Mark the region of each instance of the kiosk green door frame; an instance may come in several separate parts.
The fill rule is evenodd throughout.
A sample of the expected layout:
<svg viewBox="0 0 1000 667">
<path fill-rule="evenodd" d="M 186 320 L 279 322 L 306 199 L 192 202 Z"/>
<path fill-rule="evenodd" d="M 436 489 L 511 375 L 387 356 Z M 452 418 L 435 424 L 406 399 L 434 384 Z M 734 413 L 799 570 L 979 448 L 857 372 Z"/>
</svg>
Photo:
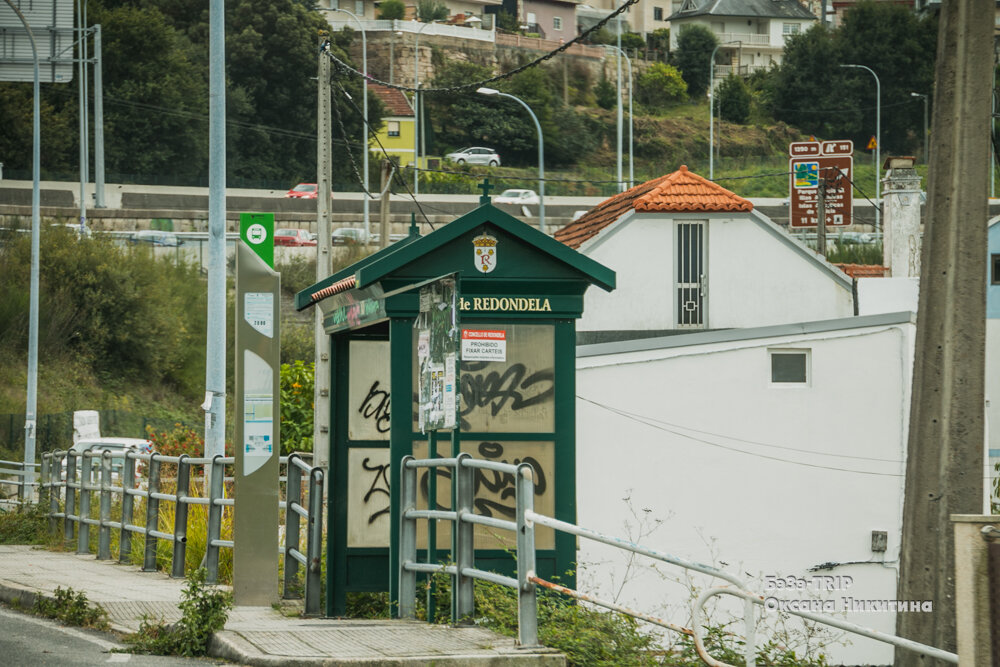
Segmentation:
<svg viewBox="0 0 1000 667">
<path fill-rule="evenodd" d="M 427 452 L 429 439 L 418 431 L 413 412 L 415 339 L 413 325 L 420 308 L 416 286 L 445 274 L 457 275 L 463 345 L 461 382 L 462 448 L 475 456 L 506 460 L 529 460 L 541 470 L 536 490 L 539 511 L 573 523 L 576 519 L 575 452 L 575 321 L 582 315 L 584 291 L 593 283 L 610 292 L 615 282 L 614 272 L 493 207 L 485 195 L 479 208 L 422 238 L 412 226 L 410 236 L 300 292 L 295 299 L 299 310 L 318 304 L 323 311 L 332 359 L 330 485 L 328 500 L 328 539 L 327 616 L 345 614 L 347 591 L 388 591 L 393 602 L 398 593 L 398 573 L 395 568 L 399 546 L 399 465 L 403 456 Z M 552 535 L 539 541 L 538 568 L 540 575 L 573 583 L 576 545 L 573 535 Z M 477 534 L 477 564 L 488 569 L 513 570 L 513 561 L 502 543 Z M 502 503 L 506 480 L 483 477 L 477 485 L 477 505 L 501 513 L 511 510 Z M 448 531 L 439 531 L 437 545 L 447 544 Z M 438 498 L 445 498 L 447 484 L 439 483 Z"/>
</svg>

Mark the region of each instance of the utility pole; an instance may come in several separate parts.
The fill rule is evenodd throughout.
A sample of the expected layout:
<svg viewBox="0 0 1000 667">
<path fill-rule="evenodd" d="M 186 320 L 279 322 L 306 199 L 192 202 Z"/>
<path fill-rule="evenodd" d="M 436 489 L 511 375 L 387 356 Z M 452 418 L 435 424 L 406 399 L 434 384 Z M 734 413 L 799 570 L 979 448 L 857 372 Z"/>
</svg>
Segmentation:
<svg viewBox="0 0 1000 667">
<path fill-rule="evenodd" d="M 826 191 L 827 183 L 825 173 L 822 169 L 818 183 L 817 194 L 817 251 L 822 258 L 826 259 Z"/>
<path fill-rule="evenodd" d="M 929 168 L 927 212 L 923 241 L 903 513 L 898 600 L 931 601 L 933 613 L 896 613 L 897 635 L 953 652 L 956 648 L 955 567 L 952 514 L 981 514 L 983 509 L 984 383 L 988 171 L 987 160 L 991 91 L 983 83 L 990 80 L 992 23 L 982 19 L 994 11 L 992 0 L 968 0 L 942 3 L 939 23 L 932 132 L 934 160 Z M 896 651 L 896 667 L 944 665 L 910 652 Z"/>
<path fill-rule="evenodd" d="M 387 159 L 383 159 L 381 163 L 381 186 L 380 221 L 380 249 L 388 248 L 390 233 L 390 188 L 389 186 L 393 171 L 393 164 Z"/>
<path fill-rule="evenodd" d="M 317 157 L 317 248 L 316 279 L 317 283 L 332 274 L 331 239 L 331 204 L 332 168 L 331 142 L 332 134 L 331 68 L 328 54 L 329 42 L 325 37 L 321 37 L 321 45 L 318 56 Z M 314 308 L 314 418 L 313 451 L 315 465 L 326 469 L 329 465 L 330 422 L 331 414 L 330 390 L 332 377 L 330 354 L 330 339 L 325 333 L 320 308 Z"/>
</svg>

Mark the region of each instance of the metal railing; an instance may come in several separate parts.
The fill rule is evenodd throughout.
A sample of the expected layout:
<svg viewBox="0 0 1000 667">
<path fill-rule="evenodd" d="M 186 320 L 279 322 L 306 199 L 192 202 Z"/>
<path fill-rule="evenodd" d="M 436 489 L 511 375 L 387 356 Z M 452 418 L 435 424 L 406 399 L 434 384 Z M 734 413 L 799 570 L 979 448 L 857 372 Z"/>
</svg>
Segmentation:
<svg viewBox="0 0 1000 667">
<path fill-rule="evenodd" d="M 233 540 L 222 539 L 223 508 L 235 508 L 235 497 L 226 497 L 227 483 L 226 468 L 235 464 L 234 457 L 195 458 L 185 455 L 174 457 L 153 453 L 69 450 L 46 453 L 41 458 L 41 487 L 47 503 L 50 533 L 58 532 L 61 522 L 66 542 L 76 541 L 77 553 L 90 553 L 90 527 L 97 528 L 97 559 L 111 559 L 111 530 L 119 531 L 118 561 L 124 563 L 131 561 L 133 535 L 143 536 L 142 571 L 157 571 L 157 542 L 163 540 L 171 543 L 170 570 L 172 578 L 183 578 L 189 533 L 188 509 L 192 505 L 207 506 L 204 565 L 208 583 L 218 583 L 221 548 L 233 548 Z M 309 465 L 296 453 L 278 460 L 286 469 L 285 500 L 279 502 L 279 509 L 285 510 L 285 541 L 278 551 L 284 556 L 284 599 L 298 597 L 295 589 L 300 564 L 305 566 L 305 613 L 320 613 L 323 491 L 323 470 Z M 163 501 L 175 503 L 172 533 L 160 530 L 160 505 Z M 200 478 L 203 494 L 208 480 L 206 497 L 192 493 L 192 468 L 201 466 L 203 474 L 193 476 L 196 483 Z M 135 523 L 136 498 L 145 503 L 142 526 Z M 303 518 L 308 527 L 305 554 L 300 549 L 300 528 Z M 117 520 L 112 518 L 112 494 L 121 499 Z M 161 472 L 166 463 L 176 475 L 168 479 Z M 174 484 L 173 494 L 161 491 L 164 481 Z M 98 495 L 98 508 L 94 519 L 92 505 L 94 493 Z M 303 499 L 303 480 L 305 476 L 307 499 Z"/>
<path fill-rule="evenodd" d="M 26 496 L 34 496 L 34 487 L 38 486 L 38 482 L 25 482 L 26 468 L 30 468 L 37 473 L 38 464 L 27 464 L 23 462 L 0 460 L 0 489 L 12 486 L 16 488 L 16 498 L 2 498 L 3 503 L 20 505 L 25 502 Z"/>
<path fill-rule="evenodd" d="M 690 636 L 701 660 L 712 667 L 733 667 L 710 656 L 704 644 L 704 605 L 712 597 L 724 594 L 743 600 L 745 664 L 749 667 L 756 665 L 755 632 L 755 606 L 765 606 L 765 598 L 751 591 L 743 580 L 720 569 L 681 558 L 625 540 L 536 513 L 533 509 L 533 470 L 527 462 L 515 465 L 475 459 L 464 453 L 455 458 L 419 459 L 404 457 L 401 472 L 400 588 L 398 614 L 403 618 L 415 618 L 416 573 L 434 574 L 442 572 L 451 575 L 454 589 L 453 621 L 474 615 L 473 587 L 475 578 L 515 588 L 518 593 L 518 642 L 524 646 L 537 646 L 537 587 L 541 587 Z M 731 585 L 713 587 L 702 592 L 695 602 L 691 629 L 537 577 L 534 532 L 536 524 L 648 557 L 722 580 Z M 474 469 L 485 469 L 513 475 L 515 480 L 516 521 L 510 521 L 474 514 Z M 474 525 L 482 525 L 515 532 L 517 537 L 517 579 L 475 568 Z M 831 616 L 782 607 L 783 612 L 955 664 L 959 662 L 956 654 L 862 626 Z M 430 521 L 445 520 L 454 522 L 454 565 L 431 562 L 430 548 L 426 564 L 417 561 L 416 522 L 421 519 Z M 417 509 L 417 470 L 431 468 L 430 480 L 437 478 L 434 468 L 451 468 L 455 481 L 452 510 Z M 437 497 L 432 488 L 427 498 Z"/>
</svg>

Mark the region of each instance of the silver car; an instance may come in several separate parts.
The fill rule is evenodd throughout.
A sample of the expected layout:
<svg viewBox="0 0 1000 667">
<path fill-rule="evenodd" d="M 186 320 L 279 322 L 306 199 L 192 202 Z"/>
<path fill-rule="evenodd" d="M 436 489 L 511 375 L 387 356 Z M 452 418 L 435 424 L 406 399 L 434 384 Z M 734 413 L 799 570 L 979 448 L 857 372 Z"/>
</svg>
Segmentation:
<svg viewBox="0 0 1000 667">
<path fill-rule="evenodd" d="M 492 166 L 500 166 L 500 156 L 493 148 L 479 147 L 468 147 L 455 152 L 450 153 L 445 156 L 446 159 L 457 164 L 476 164 Z"/>
</svg>

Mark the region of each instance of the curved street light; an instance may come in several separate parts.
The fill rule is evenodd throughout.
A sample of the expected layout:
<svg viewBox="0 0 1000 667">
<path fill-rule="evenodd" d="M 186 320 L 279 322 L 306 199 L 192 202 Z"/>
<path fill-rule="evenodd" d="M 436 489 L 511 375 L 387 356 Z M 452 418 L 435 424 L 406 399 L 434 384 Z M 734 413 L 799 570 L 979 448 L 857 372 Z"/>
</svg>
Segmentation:
<svg viewBox="0 0 1000 667">
<path fill-rule="evenodd" d="M 479 87 L 476 92 L 485 95 L 497 95 L 511 99 L 517 102 L 527 110 L 535 125 L 538 137 L 538 157 L 539 171 L 538 182 L 540 206 L 539 211 L 539 231 L 545 234 L 545 219 L 544 196 L 545 191 L 543 138 L 542 131 L 538 120 L 535 114 L 531 109 L 524 101 L 513 95 L 501 92 L 493 88 Z"/>
<path fill-rule="evenodd" d="M 34 503 L 33 485 L 35 478 L 34 470 L 36 435 L 38 331 L 39 307 L 40 217 L 40 109 L 39 60 L 36 42 L 32 29 L 21 11 L 11 0 L 5 0 L 24 26 L 31 45 L 33 57 L 33 126 L 32 159 L 31 250 L 29 304 L 28 370 L 25 421 L 25 446 L 21 501 L 30 504 Z"/>
<path fill-rule="evenodd" d="M 880 152 L 881 145 L 880 126 L 880 82 L 878 77 L 872 69 L 866 66 L 855 64 L 842 64 L 838 67 L 846 68 L 864 69 L 874 77 L 876 84 L 876 126 L 875 183 L 875 233 L 877 237 L 880 233 L 880 207 L 881 203 L 880 192 L 880 173 L 881 169 Z"/>
<path fill-rule="evenodd" d="M 363 215 L 365 235 L 366 240 L 371 238 L 370 228 L 369 189 L 369 161 L 368 138 L 368 79 L 366 33 L 363 25 L 358 16 L 348 10 L 335 7 L 332 11 L 345 13 L 357 22 L 362 36 L 363 82 L 363 110 L 362 129 L 363 139 L 362 143 L 363 157 L 363 185 L 365 192 L 363 199 Z"/>
<path fill-rule="evenodd" d="M 710 57 L 710 79 L 708 92 L 709 98 L 709 126 L 710 132 L 709 155 L 709 180 L 714 179 L 714 77 L 715 57 L 718 49 L 723 45 L 736 44 L 741 44 L 741 40 L 736 40 L 717 44 L 713 50 Z"/>
<path fill-rule="evenodd" d="M 628 68 L 628 80 L 629 102 L 628 117 L 629 115 L 629 175 L 628 188 L 634 187 L 634 139 L 633 106 L 633 80 L 631 60 L 621 48 L 611 45 L 605 45 L 609 48 L 616 49 L 620 55 L 625 57 Z M 621 154 L 619 144 L 619 161 Z M 619 178 L 621 178 L 620 169 L 619 171 Z M 620 90 L 619 88 L 619 102 L 620 100 Z M 620 187 L 623 192 L 625 189 Z"/>
<path fill-rule="evenodd" d="M 436 21 L 430 21 L 423 24 L 420 28 L 415 31 L 414 62 L 414 184 L 413 193 L 415 197 L 418 193 L 418 179 L 419 173 L 418 168 L 419 160 L 420 112 L 419 89 L 420 85 L 419 80 L 419 41 L 420 33 L 427 27 Z"/>
</svg>

